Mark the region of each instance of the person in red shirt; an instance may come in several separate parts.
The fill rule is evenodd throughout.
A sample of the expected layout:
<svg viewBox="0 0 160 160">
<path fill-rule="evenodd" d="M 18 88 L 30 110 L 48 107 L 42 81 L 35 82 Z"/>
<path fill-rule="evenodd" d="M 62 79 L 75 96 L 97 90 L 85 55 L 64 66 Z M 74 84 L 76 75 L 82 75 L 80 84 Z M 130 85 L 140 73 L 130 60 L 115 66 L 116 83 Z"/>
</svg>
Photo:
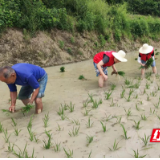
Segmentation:
<svg viewBox="0 0 160 160">
<path fill-rule="evenodd" d="M 124 51 L 120 50 L 119 52 L 111 51 L 106 51 L 100 52 L 95 55 L 93 59 L 93 63 L 95 68 L 97 78 L 98 76 L 99 78 L 98 82 L 99 86 L 99 87 L 103 87 L 104 83 L 104 80 L 105 82 L 108 78 L 108 76 L 107 67 L 108 67 L 112 66 L 113 70 L 114 71 L 110 74 L 112 74 L 116 73 L 117 75 L 117 71 L 114 64 L 116 63 L 123 62 L 127 62 L 127 58 L 126 60 L 125 57 L 126 53 Z"/>
<path fill-rule="evenodd" d="M 148 45 L 149 44 L 143 44 L 143 45 L 139 50 L 139 56 L 137 60 L 139 64 L 140 63 L 142 67 L 141 71 L 141 75 L 143 79 L 145 72 L 145 65 L 147 61 L 151 58 L 153 59 L 153 62 L 151 66 L 152 66 L 153 73 L 155 73 L 156 75 L 157 72 L 155 60 L 154 48 L 153 47 Z"/>
</svg>

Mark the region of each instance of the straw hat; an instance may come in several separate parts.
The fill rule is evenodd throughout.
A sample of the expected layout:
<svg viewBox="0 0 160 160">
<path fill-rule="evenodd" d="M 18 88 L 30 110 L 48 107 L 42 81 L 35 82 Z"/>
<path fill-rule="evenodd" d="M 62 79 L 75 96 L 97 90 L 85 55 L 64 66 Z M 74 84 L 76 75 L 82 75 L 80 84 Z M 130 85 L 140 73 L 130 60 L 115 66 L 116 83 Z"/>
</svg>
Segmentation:
<svg viewBox="0 0 160 160">
<path fill-rule="evenodd" d="M 153 49 L 153 47 L 148 45 L 149 44 L 143 44 L 143 46 L 139 49 L 139 53 L 146 54 L 150 53 Z"/>
<path fill-rule="evenodd" d="M 127 59 L 123 58 L 127 55 L 126 54 L 123 50 L 118 51 L 120 52 L 114 52 L 112 53 L 115 58 L 122 62 L 127 62 Z"/>
</svg>

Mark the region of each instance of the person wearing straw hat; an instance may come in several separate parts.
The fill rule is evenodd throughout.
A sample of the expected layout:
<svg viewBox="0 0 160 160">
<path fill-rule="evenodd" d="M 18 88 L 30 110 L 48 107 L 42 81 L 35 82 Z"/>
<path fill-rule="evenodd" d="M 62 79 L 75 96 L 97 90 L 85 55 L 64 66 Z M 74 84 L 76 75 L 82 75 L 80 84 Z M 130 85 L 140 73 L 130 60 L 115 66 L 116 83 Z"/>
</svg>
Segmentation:
<svg viewBox="0 0 160 160">
<path fill-rule="evenodd" d="M 103 51 L 96 54 L 93 59 L 93 63 L 95 68 L 97 78 L 98 76 L 99 78 L 98 82 L 99 86 L 99 87 L 103 87 L 104 83 L 108 78 L 108 74 L 107 67 L 108 67 L 112 66 L 113 70 L 111 74 L 111 75 L 115 73 L 116 75 L 117 73 L 117 71 L 114 64 L 116 63 L 123 62 L 127 62 L 127 59 L 125 59 L 126 53 L 123 51 L 121 50 L 117 52 L 113 51 Z"/>
<path fill-rule="evenodd" d="M 151 58 L 153 59 L 153 62 L 151 66 L 152 66 L 153 73 L 155 73 L 156 75 L 157 72 L 155 58 L 154 49 L 153 47 L 148 45 L 149 44 L 143 44 L 143 45 L 139 50 L 139 55 L 137 60 L 139 64 L 140 63 L 142 67 L 141 72 L 142 79 L 145 73 L 145 65 L 147 61 Z"/>
</svg>

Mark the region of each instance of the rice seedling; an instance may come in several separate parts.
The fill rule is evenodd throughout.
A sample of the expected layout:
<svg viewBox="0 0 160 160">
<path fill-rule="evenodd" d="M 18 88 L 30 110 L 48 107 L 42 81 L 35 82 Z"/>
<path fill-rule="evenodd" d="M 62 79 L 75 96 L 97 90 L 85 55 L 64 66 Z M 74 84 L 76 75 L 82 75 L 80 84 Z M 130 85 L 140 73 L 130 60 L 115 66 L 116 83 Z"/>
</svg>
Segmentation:
<svg viewBox="0 0 160 160">
<path fill-rule="evenodd" d="M 43 147 L 46 149 L 50 149 L 51 145 L 52 145 L 51 142 L 52 135 L 47 131 L 45 131 L 45 132 L 48 137 L 48 141 L 46 142 L 45 140 L 43 141 L 44 143 Z"/>
<path fill-rule="evenodd" d="M 108 100 L 109 100 L 112 93 L 113 92 L 108 91 L 110 92 L 105 92 L 105 99 Z"/>
<path fill-rule="evenodd" d="M 128 118 L 128 116 L 131 116 L 132 112 L 131 114 L 131 110 L 130 107 L 127 111 L 124 107 L 125 112 Z"/>
<path fill-rule="evenodd" d="M 74 111 L 74 107 L 75 105 L 71 103 L 73 102 L 70 102 L 70 105 L 68 107 L 69 111 L 72 112 Z"/>
<path fill-rule="evenodd" d="M 139 130 L 141 128 L 140 125 L 140 121 L 136 122 L 134 119 L 135 126 L 134 124 L 135 129 Z"/>
<path fill-rule="evenodd" d="M 61 116 L 62 115 L 64 114 L 64 109 L 61 105 L 61 107 L 59 107 L 59 111 L 56 113 Z"/>
<path fill-rule="evenodd" d="M 63 108 L 63 110 L 68 110 L 68 105 L 65 103 L 63 106 L 61 103 L 61 108 Z"/>
<path fill-rule="evenodd" d="M 117 85 L 113 84 L 111 86 L 111 90 L 114 90 L 116 86 Z"/>
<path fill-rule="evenodd" d="M 149 89 L 150 87 L 150 85 L 147 81 L 146 85 L 146 89 Z"/>
<path fill-rule="evenodd" d="M 155 92 L 151 92 L 150 95 L 154 97 L 156 96 L 156 93 Z"/>
<path fill-rule="evenodd" d="M 48 125 L 49 117 L 49 113 L 47 113 L 46 115 L 45 113 L 45 118 L 43 118 L 44 125 L 45 129 Z"/>
<path fill-rule="evenodd" d="M 128 86 L 128 88 L 134 88 L 138 89 L 140 85 L 139 83 L 135 83 L 135 84 Z"/>
<path fill-rule="evenodd" d="M 159 55 L 160 52 L 156 52 L 155 55 Z"/>
<path fill-rule="evenodd" d="M 146 93 L 146 89 L 145 88 L 142 94 L 144 95 Z"/>
<path fill-rule="evenodd" d="M 102 124 L 104 123 L 100 121 L 100 122 L 102 126 L 103 132 L 106 132 L 106 125 Z"/>
<path fill-rule="evenodd" d="M 86 123 L 87 128 L 91 128 L 93 126 L 94 122 L 92 124 L 89 116 L 88 120 L 87 125 Z"/>
<path fill-rule="evenodd" d="M 8 116 L 12 113 L 8 110 L 2 109 L 2 112 L 6 114 Z"/>
<path fill-rule="evenodd" d="M 140 109 L 136 103 L 136 110 L 139 111 L 140 111 Z"/>
<path fill-rule="evenodd" d="M 32 127 L 33 115 L 30 117 L 30 120 L 27 126 L 27 128 L 30 128 L 31 130 Z"/>
<path fill-rule="evenodd" d="M 153 59 L 151 58 L 150 58 L 145 65 L 145 69 L 149 69 L 147 68 L 151 67 L 152 63 L 153 63 Z M 140 68 L 144 68 L 142 65 Z"/>
<path fill-rule="evenodd" d="M 30 141 L 32 141 L 34 140 L 34 134 L 31 130 L 31 128 L 27 128 L 28 130 L 28 131 L 30 138 L 29 137 Z"/>
<path fill-rule="evenodd" d="M 80 75 L 78 79 L 81 80 L 85 80 L 85 77 L 82 75 Z"/>
<path fill-rule="evenodd" d="M 90 103 L 94 102 L 93 97 L 93 95 L 88 93 L 88 95 L 90 99 L 88 102 L 89 103 Z"/>
<path fill-rule="evenodd" d="M 95 109 L 98 108 L 99 105 L 102 104 L 102 100 L 101 99 L 98 101 L 94 100 L 93 103 L 92 109 L 93 108 Z"/>
<path fill-rule="evenodd" d="M 60 71 L 63 72 L 65 72 L 65 67 L 61 66 L 63 67 L 60 67 Z"/>
<path fill-rule="evenodd" d="M 11 135 L 12 134 L 8 135 L 8 130 L 6 129 L 5 131 L 3 128 L 4 137 L 5 143 L 8 143 L 9 141 L 9 139 Z"/>
<path fill-rule="evenodd" d="M 120 149 L 122 147 L 118 147 L 119 142 L 116 142 L 116 138 L 115 140 L 112 148 L 109 147 L 110 152 L 111 151 L 114 151 Z"/>
<path fill-rule="evenodd" d="M 63 113 L 61 116 L 61 120 L 65 120 L 67 118 Z"/>
<path fill-rule="evenodd" d="M 150 101 L 150 98 L 148 94 L 147 95 L 147 101 Z"/>
<path fill-rule="evenodd" d="M 157 117 L 160 121 L 160 116 L 157 115 Z"/>
<path fill-rule="evenodd" d="M 145 115 L 141 115 L 141 119 L 145 121 L 147 120 L 147 117 Z"/>
<path fill-rule="evenodd" d="M 88 115 L 91 110 L 88 110 L 86 108 L 83 114 L 84 116 L 88 116 Z"/>
<path fill-rule="evenodd" d="M 19 134 L 22 130 L 15 129 L 15 135 L 18 136 L 19 136 Z"/>
<path fill-rule="evenodd" d="M 73 150 L 71 150 L 69 149 L 68 153 L 64 147 L 63 149 L 67 157 L 68 158 L 72 158 L 73 156 Z"/>
<path fill-rule="evenodd" d="M 123 77 L 125 76 L 125 72 L 121 71 L 116 72 L 119 73 L 117 74 Z"/>
<path fill-rule="evenodd" d="M 30 104 L 28 104 L 24 107 L 22 107 L 22 110 L 21 110 L 24 116 L 25 116 L 25 114 L 29 112 L 34 106 Z"/>
<path fill-rule="evenodd" d="M 122 130 L 123 128 L 124 136 L 124 137 L 126 140 L 132 138 L 127 136 L 127 132 L 123 124 L 121 124 Z"/>
<path fill-rule="evenodd" d="M 91 145 L 91 141 L 92 142 L 94 137 L 92 136 L 88 136 L 88 134 L 86 138 L 87 140 L 87 145 L 88 147 L 90 143 Z"/>
<path fill-rule="evenodd" d="M 147 146 L 150 136 L 146 136 L 146 134 L 144 134 L 144 138 L 140 138 L 142 137 L 139 138 L 143 141 L 144 144 L 144 147 Z"/>
<path fill-rule="evenodd" d="M 37 144 L 39 141 L 40 141 L 34 134 L 34 139 Z"/>
<path fill-rule="evenodd" d="M 120 95 L 121 98 L 124 98 L 125 90 L 126 89 L 123 89 L 121 94 Z"/>
<path fill-rule="evenodd" d="M 70 121 L 76 125 L 80 125 L 80 121 L 78 120 L 72 120 Z"/>
<path fill-rule="evenodd" d="M 110 107 L 113 107 L 117 104 L 113 102 L 113 97 L 112 99 L 112 103 L 111 101 Z"/>
<path fill-rule="evenodd" d="M 112 115 L 107 116 L 106 114 L 106 121 L 108 121 L 112 119 L 113 117 L 110 116 Z"/>
<path fill-rule="evenodd" d="M 4 129 L 3 130 L 3 126 L 1 122 L 0 123 L 0 133 L 2 133 Z"/>
<path fill-rule="evenodd" d="M 153 114 L 155 113 L 155 108 L 153 111 L 150 107 L 150 113 Z"/>
<path fill-rule="evenodd" d="M 121 123 L 122 116 L 118 117 L 116 117 L 117 119 L 116 123 L 120 123 L 119 124 Z"/>
<path fill-rule="evenodd" d="M 16 128 L 17 124 L 13 118 L 11 118 L 14 128 L 15 126 Z"/>
<path fill-rule="evenodd" d="M 73 136 L 77 136 L 79 132 L 80 127 L 76 128 L 78 127 L 74 128 L 74 126 L 71 132 L 70 130 L 68 134 L 72 137 Z"/>
<path fill-rule="evenodd" d="M 84 103 L 83 101 L 83 108 L 87 108 L 89 103 L 87 99 Z"/>
<path fill-rule="evenodd" d="M 8 151 L 6 152 L 13 152 L 14 150 L 14 148 L 15 144 L 14 143 L 11 147 L 11 143 L 9 141 Z"/>
<path fill-rule="evenodd" d="M 130 85 L 131 83 L 131 81 L 127 79 L 125 79 L 125 85 Z"/>
<path fill-rule="evenodd" d="M 56 130 L 57 131 L 61 131 L 65 128 L 60 128 L 62 127 L 58 124 L 57 123 L 58 126 Z"/>
<path fill-rule="evenodd" d="M 60 144 L 62 143 L 55 143 L 53 147 L 53 148 L 55 152 L 59 152 L 60 150 Z"/>
<path fill-rule="evenodd" d="M 156 103 L 158 104 L 154 104 L 155 108 L 159 109 L 157 108 L 159 108 L 159 104 L 160 102 Z"/>
<path fill-rule="evenodd" d="M 138 94 L 137 93 L 134 97 L 136 100 L 138 98 Z"/>
<path fill-rule="evenodd" d="M 88 158 L 91 158 L 92 150 L 89 154 Z"/>
<path fill-rule="evenodd" d="M 134 157 L 137 158 L 143 158 L 147 155 L 139 156 L 138 149 L 136 150 L 138 151 L 133 150 L 134 152 Z"/>
<path fill-rule="evenodd" d="M 138 103 L 142 105 L 144 103 L 142 101 L 138 101 Z"/>
</svg>

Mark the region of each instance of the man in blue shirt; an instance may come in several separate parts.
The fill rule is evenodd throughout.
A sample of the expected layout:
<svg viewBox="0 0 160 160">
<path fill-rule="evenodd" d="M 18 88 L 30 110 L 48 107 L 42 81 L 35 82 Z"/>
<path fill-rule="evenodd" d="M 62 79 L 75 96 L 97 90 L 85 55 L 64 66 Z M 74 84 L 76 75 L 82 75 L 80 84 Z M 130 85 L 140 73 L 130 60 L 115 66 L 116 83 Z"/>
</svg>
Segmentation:
<svg viewBox="0 0 160 160">
<path fill-rule="evenodd" d="M 25 105 L 30 104 L 31 104 L 35 101 L 36 106 L 36 110 L 35 111 L 37 114 L 42 112 L 41 111 L 43 110 L 42 97 L 44 97 L 44 94 L 48 78 L 47 74 L 44 69 L 38 66 L 30 64 L 24 63 L 18 63 L 20 64 L 16 64 L 11 67 L 4 67 L 0 69 L 0 81 L 5 82 L 8 86 L 10 90 L 11 104 L 10 108 L 8 109 L 12 112 L 16 111 L 15 110 L 16 101 L 17 95 L 17 89 L 16 85 L 20 85 L 22 86 L 18 96 L 18 99 L 22 100 L 22 101 Z M 32 97 L 31 95 L 32 93 Z"/>
</svg>

